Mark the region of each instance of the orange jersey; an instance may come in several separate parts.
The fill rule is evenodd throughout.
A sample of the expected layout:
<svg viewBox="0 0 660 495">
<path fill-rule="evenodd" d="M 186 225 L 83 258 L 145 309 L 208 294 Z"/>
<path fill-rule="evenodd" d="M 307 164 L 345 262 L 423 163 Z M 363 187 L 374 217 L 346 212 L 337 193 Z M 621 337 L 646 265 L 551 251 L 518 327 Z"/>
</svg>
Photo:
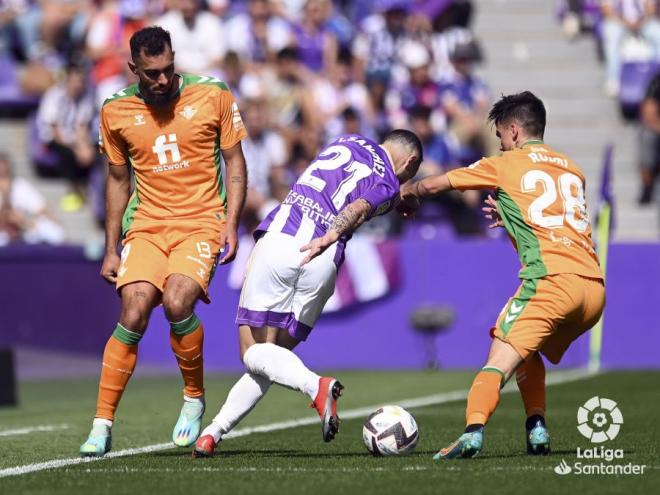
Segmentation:
<svg viewBox="0 0 660 495">
<path fill-rule="evenodd" d="M 519 275 L 521 279 L 534 279 L 554 274 L 570 273 L 599 279 L 603 278 L 591 236 L 591 225 L 586 208 L 584 175 L 571 159 L 539 141 L 530 141 L 520 149 L 504 152 L 501 156 L 485 157 L 469 167 L 448 172 L 448 178 L 453 187 L 460 190 L 475 189 L 496 189 L 498 196 L 498 211 L 509 234 L 515 243 L 522 265 Z"/>
<path fill-rule="evenodd" d="M 221 172 L 220 151 L 234 146 L 247 135 L 237 106 L 228 87 L 218 79 L 182 74 L 180 78 L 180 94 L 169 103 L 157 105 L 147 104 L 140 94 L 137 85 L 133 85 L 115 94 L 103 104 L 100 119 L 100 150 L 107 156 L 111 166 L 132 166 L 134 173 L 134 189 L 122 221 L 123 232 L 154 222 L 184 220 L 198 224 L 216 224 L 225 217 L 226 193 Z"/>
</svg>

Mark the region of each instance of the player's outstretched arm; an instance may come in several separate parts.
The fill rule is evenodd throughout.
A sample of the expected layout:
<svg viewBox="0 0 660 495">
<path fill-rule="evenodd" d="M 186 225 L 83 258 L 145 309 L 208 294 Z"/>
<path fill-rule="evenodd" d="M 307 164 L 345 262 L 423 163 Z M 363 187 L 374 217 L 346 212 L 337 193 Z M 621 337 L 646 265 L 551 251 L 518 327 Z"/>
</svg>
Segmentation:
<svg viewBox="0 0 660 495">
<path fill-rule="evenodd" d="M 106 185 L 106 189 L 105 254 L 101 270 L 101 275 L 108 283 L 116 283 L 117 275 L 117 271 L 120 265 L 120 258 L 117 252 L 121 231 L 122 217 L 129 199 L 130 193 L 130 172 L 127 166 L 108 165 L 109 169 Z"/>
<path fill-rule="evenodd" d="M 445 191 L 453 189 L 446 173 L 441 175 L 433 175 L 412 183 L 404 185 L 401 190 L 401 194 L 403 201 L 407 198 L 413 197 L 418 199 L 422 199 L 433 196 Z"/>
<path fill-rule="evenodd" d="M 220 243 L 224 250 L 220 263 L 223 264 L 233 261 L 238 248 L 238 237 L 237 232 L 240 219 L 245 201 L 247 188 L 247 173 L 246 164 L 240 141 L 232 147 L 222 151 L 222 154 L 225 161 L 228 180 L 227 183 L 227 225 L 221 236 Z"/>
<path fill-rule="evenodd" d="M 361 224 L 365 222 L 371 210 L 371 206 L 369 202 L 361 197 L 349 204 L 341 210 L 335 218 L 329 229 L 324 236 L 315 239 L 300 248 L 301 252 L 309 251 L 301 265 L 308 263 L 313 259 L 322 253 L 331 245 L 339 239 L 342 235 L 354 232 Z"/>
<path fill-rule="evenodd" d="M 419 208 L 421 199 L 435 195 L 453 188 L 446 174 L 429 176 L 421 180 L 414 182 L 409 182 L 401 186 L 400 194 L 401 200 L 397 207 L 397 211 L 404 217 L 409 218 L 413 218 L 417 209 Z"/>
</svg>

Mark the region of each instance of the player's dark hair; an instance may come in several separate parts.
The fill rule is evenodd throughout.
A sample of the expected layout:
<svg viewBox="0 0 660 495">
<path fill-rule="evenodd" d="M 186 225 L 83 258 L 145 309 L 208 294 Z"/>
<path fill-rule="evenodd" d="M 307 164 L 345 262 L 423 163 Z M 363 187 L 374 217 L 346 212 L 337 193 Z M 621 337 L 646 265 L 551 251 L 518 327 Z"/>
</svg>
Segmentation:
<svg viewBox="0 0 660 495">
<path fill-rule="evenodd" d="M 166 47 L 172 48 L 171 38 L 168 31 L 159 26 L 148 26 L 134 33 L 130 39 L 131 58 L 135 61 L 139 58 L 143 50 L 147 56 L 154 56 L 162 54 L 166 49 Z"/>
<path fill-rule="evenodd" d="M 409 130 L 401 129 L 396 129 L 389 132 L 383 139 L 383 143 L 391 142 L 399 144 L 404 146 L 408 149 L 410 153 L 414 154 L 417 158 L 416 162 L 413 164 L 416 171 L 423 160 L 423 147 L 421 142 L 417 135 Z"/>
<path fill-rule="evenodd" d="M 531 137 L 536 137 L 543 138 L 546 122 L 546 111 L 543 102 L 530 91 L 525 91 L 517 94 L 502 95 L 501 99 L 493 105 L 488 117 L 488 120 L 496 125 L 505 124 L 515 120 L 525 131 Z"/>
</svg>

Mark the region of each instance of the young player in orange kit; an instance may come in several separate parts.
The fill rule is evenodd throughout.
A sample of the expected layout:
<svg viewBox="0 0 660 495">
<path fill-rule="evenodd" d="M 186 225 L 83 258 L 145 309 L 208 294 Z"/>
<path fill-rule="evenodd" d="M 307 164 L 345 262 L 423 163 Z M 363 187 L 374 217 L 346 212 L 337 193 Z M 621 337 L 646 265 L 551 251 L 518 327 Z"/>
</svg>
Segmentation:
<svg viewBox="0 0 660 495">
<path fill-rule="evenodd" d="M 89 437 L 80 449 L 81 456 L 102 456 L 111 449 L 111 431 L 116 409 L 136 364 L 138 344 L 146 328 L 153 308 L 161 302 L 171 327 L 170 341 L 184 380 L 184 403 L 173 433 L 173 442 L 180 446 L 191 446 L 198 436 L 205 406 L 203 380 L 203 328 L 193 309 L 198 298 L 208 302 L 208 287 L 217 262 L 228 263 L 234 258 L 237 248 L 237 228 L 246 193 L 246 167 L 240 141 L 247 136 L 237 106 L 227 86 L 217 79 L 176 73 L 169 33 L 159 27 L 147 27 L 135 33 L 131 39 L 131 69 L 140 82 L 115 94 L 103 104 L 100 119 L 100 149 L 108 157 L 109 169 L 106 191 L 106 252 L 100 274 L 109 282 L 115 283 L 121 299 L 120 319 L 104 350 L 96 414 Z M 229 181 L 225 189 L 220 165 L 221 154 L 225 161 Z M 121 255 L 116 254 L 121 233 L 123 237 Z M 131 195 L 129 167 L 133 172 L 133 191 Z"/>
<path fill-rule="evenodd" d="M 497 192 L 497 212 L 516 248 L 522 265 L 519 275 L 521 286 L 504 307 L 491 331 L 493 339 L 486 365 L 476 376 L 468 395 L 465 432 L 460 438 L 436 454 L 435 459 L 472 458 L 482 450 L 484 426 L 499 404 L 501 386 L 515 373 L 527 415 L 526 434 L 528 454 L 546 454 L 550 452 L 550 439 L 545 422 L 545 368 L 540 354 L 544 354 L 552 363 L 558 363 L 570 344 L 598 321 L 604 308 L 605 294 L 603 276 L 591 237 L 591 226 L 586 207 L 584 174 L 570 159 L 542 142 L 547 115 L 542 101 L 529 91 L 502 97 L 492 108 L 489 119 L 495 126 L 504 154 L 481 159 L 469 167 L 426 178 L 402 188 L 402 202 L 399 207 L 404 216 L 411 215 L 419 204 L 419 200 L 448 190 L 491 189 Z"/>
</svg>

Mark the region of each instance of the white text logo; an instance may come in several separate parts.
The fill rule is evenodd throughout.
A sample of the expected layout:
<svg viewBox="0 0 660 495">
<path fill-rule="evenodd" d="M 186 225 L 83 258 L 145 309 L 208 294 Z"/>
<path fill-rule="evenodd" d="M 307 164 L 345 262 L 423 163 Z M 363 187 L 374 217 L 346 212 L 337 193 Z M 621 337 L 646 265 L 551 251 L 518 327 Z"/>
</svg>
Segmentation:
<svg viewBox="0 0 660 495">
<path fill-rule="evenodd" d="M 177 142 L 176 134 L 170 134 L 168 135 L 161 135 L 156 138 L 154 146 L 152 147 L 152 151 L 157 155 L 160 165 L 164 165 L 168 163 L 175 163 L 180 162 L 181 158 Z M 168 151 L 171 155 L 171 160 L 168 160 Z"/>
</svg>

